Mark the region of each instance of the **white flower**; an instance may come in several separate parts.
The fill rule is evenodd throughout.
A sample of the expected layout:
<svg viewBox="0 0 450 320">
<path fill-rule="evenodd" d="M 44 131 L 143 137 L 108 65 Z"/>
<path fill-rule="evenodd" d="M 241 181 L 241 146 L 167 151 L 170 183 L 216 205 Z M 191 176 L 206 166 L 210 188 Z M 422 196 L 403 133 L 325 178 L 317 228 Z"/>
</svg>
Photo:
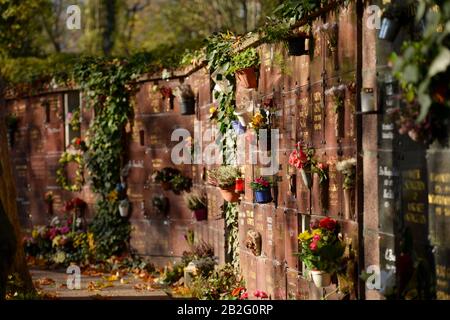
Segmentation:
<svg viewBox="0 0 450 320">
<path fill-rule="evenodd" d="M 336 163 L 336 170 L 342 172 L 352 168 L 355 166 L 356 166 L 356 158 L 350 158 Z"/>
<path fill-rule="evenodd" d="M 60 225 L 60 221 L 58 217 L 59 216 L 54 216 L 56 217 L 53 217 L 50 223 L 51 226 L 58 226 Z"/>
<path fill-rule="evenodd" d="M 54 262 L 57 263 L 64 263 L 64 262 L 66 258 L 66 256 L 64 252 L 60 251 L 58 251 L 53 257 Z"/>
</svg>

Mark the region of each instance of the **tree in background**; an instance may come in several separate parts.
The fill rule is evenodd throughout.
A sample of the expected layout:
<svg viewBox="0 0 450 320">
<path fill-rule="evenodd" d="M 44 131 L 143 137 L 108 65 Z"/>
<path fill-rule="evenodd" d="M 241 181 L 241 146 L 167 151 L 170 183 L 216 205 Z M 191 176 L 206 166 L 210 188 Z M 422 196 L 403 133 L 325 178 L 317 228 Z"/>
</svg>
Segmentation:
<svg viewBox="0 0 450 320">
<path fill-rule="evenodd" d="M 73 52 L 100 55 L 128 55 L 137 51 L 152 50 L 158 47 L 175 45 L 190 47 L 198 47 L 202 40 L 214 32 L 229 31 L 239 34 L 253 30 L 262 24 L 264 20 L 279 4 L 282 0 L 88 0 L 0 0 L 0 52 L 6 52 L 9 57 L 34 56 L 63 52 Z M 74 4 L 79 5 L 81 10 L 81 30 L 70 30 L 66 29 L 67 7 Z"/>
<path fill-rule="evenodd" d="M 9 274 L 16 274 L 20 280 L 22 293 L 26 293 L 30 294 L 35 292 L 31 277 L 26 262 L 23 248 L 20 224 L 17 209 L 15 182 L 11 169 L 5 124 L 5 119 L 0 116 L 0 300 L 3 299 L 6 291 L 6 279 Z M 4 109 L 3 102 L 2 82 L 0 77 L 0 108 Z"/>
</svg>

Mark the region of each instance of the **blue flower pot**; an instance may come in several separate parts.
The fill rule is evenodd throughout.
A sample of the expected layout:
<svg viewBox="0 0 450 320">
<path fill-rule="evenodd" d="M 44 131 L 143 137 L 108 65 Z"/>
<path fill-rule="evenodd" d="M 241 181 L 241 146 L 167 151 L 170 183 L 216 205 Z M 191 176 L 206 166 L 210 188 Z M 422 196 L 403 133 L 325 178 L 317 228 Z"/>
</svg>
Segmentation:
<svg viewBox="0 0 450 320">
<path fill-rule="evenodd" d="M 241 121 L 233 120 L 231 124 L 237 135 L 239 135 L 244 134 L 246 130 L 245 126 L 244 126 L 239 122 Z"/>
<path fill-rule="evenodd" d="M 255 191 L 255 199 L 256 203 L 268 203 L 272 201 L 272 198 L 270 189 L 263 189 L 265 190 L 261 190 Z"/>
</svg>

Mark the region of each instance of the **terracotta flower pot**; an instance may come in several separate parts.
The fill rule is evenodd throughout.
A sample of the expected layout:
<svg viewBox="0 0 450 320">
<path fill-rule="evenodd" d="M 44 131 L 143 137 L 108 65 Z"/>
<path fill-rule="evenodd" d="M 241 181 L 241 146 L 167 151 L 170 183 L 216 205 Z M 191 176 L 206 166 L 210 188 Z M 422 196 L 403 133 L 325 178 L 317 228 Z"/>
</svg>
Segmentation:
<svg viewBox="0 0 450 320">
<path fill-rule="evenodd" d="M 312 173 L 304 170 L 305 169 L 300 169 L 301 176 L 304 184 L 308 189 L 311 189 L 312 187 Z"/>
<path fill-rule="evenodd" d="M 331 274 L 323 271 L 314 270 L 313 269 L 310 273 L 313 281 L 316 286 L 316 287 L 321 288 L 329 286 L 331 283 Z"/>
<path fill-rule="evenodd" d="M 205 208 L 201 208 L 203 209 L 198 209 L 193 212 L 196 219 L 198 221 L 206 220 L 207 218 L 207 209 Z"/>
<path fill-rule="evenodd" d="M 355 199 L 355 192 L 354 188 L 350 188 L 352 189 L 345 189 L 344 192 L 344 215 L 345 219 L 349 220 L 354 219 Z"/>
<path fill-rule="evenodd" d="M 239 193 L 236 193 L 235 191 L 235 187 L 233 186 L 226 189 L 220 188 L 219 189 L 223 198 L 225 201 L 233 203 L 234 202 L 238 202 L 240 197 Z"/>
<path fill-rule="evenodd" d="M 236 76 L 239 83 L 244 87 L 248 89 L 256 89 L 257 87 L 257 80 L 256 73 L 254 68 L 247 68 L 236 71 Z"/>
</svg>

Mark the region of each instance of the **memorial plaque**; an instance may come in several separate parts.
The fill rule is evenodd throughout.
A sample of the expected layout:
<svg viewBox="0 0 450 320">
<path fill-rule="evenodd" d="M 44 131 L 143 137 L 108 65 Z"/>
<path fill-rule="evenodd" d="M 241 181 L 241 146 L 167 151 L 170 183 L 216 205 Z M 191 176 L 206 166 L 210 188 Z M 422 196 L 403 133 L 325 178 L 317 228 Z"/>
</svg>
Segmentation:
<svg viewBox="0 0 450 320">
<path fill-rule="evenodd" d="M 435 249 L 436 276 L 437 280 L 436 287 L 438 299 L 447 300 L 450 298 L 450 163 L 448 160 L 450 157 L 450 149 L 434 149 L 428 150 L 427 161 L 428 159 L 428 186 L 429 192 L 428 196 L 429 212 L 429 220 L 430 240 Z"/>
<path fill-rule="evenodd" d="M 379 193 L 378 197 L 379 205 L 379 217 L 380 231 L 392 234 L 394 233 L 394 225 L 393 225 L 396 214 L 396 209 L 397 201 L 399 198 L 399 192 L 398 187 L 400 184 L 398 171 L 393 165 L 391 153 L 385 152 L 380 152 L 380 155 L 378 171 L 378 186 Z"/>
<path fill-rule="evenodd" d="M 300 92 L 298 101 L 297 120 L 297 140 L 301 140 L 307 143 L 311 143 L 312 135 L 311 137 L 312 128 L 311 107 L 309 95 L 307 86 L 299 88 Z"/>
<path fill-rule="evenodd" d="M 438 247 L 435 252 L 436 268 L 436 298 L 439 300 L 450 300 L 450 249 L 443 247 Z"/>
<path fill-rule="evenodd" d="M 324 126 L 324 105 L 322 93 L 322 89 L 319 87 L 313 91 L 312 96 L 312 119 L 314 136 L 316 141 L 323 141 L 323 135 L 322 137 Z M 316 136 L 319 137 L 320 138 L 316 138 Z"/>
</svg>

